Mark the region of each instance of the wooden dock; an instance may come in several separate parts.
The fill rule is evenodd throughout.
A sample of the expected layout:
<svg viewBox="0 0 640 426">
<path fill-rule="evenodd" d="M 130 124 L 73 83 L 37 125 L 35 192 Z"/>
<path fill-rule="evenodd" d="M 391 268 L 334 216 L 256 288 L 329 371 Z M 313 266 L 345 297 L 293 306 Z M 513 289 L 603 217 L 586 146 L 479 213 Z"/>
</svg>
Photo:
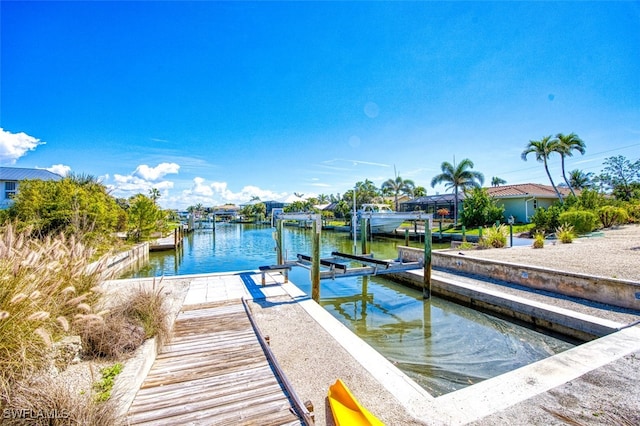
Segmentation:
<svg viewBox="0 0 640 426">
<path fill-rule="evenodd" d="M 291 398 L 285 393 L 282 383 L 274 373 L 241 300 L 232 300 L 194 305 L 185 305 L 175 321 L 172 341 L 163 347 L 134 400 L 129 410 L 128 419 L 130 425 L 273 425 L 305 425 L 294 411 Z"/>
<path fill-rule="evenodd" d="M 149 247 L 149 251 L 157 251 L 174 250 L 178 248 L 182 243 L 182 241 L 186 232 L 190 231 L 184 227 L 177 227 L 170 235 L 160 238 L 150 243 Z"/>
</svg>

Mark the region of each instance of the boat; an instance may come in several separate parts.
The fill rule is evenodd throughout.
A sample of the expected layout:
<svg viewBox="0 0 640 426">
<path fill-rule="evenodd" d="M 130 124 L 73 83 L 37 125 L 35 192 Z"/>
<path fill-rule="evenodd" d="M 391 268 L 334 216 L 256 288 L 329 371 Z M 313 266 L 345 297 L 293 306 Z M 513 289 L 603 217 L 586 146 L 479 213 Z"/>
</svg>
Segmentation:
<svg viewBox="0 0 640 426">
<path fill-rule="evenodd" d="M 359 403 L 341 379 L 337 379 L 335 383 L 329 387 L 328 398 L 336 426 L 385 426 L 382 422 Z"/>
<path fill-rule="evenodd" d="M 363 204 L 358 212 L 358 219 L 365 218 L 369 220 L 370 233 L 374 234 L 379 234 L 392 233 L 403 223 L 405 219 L 404 215 L 396 214 L 387 204 Z"/>
</svg>

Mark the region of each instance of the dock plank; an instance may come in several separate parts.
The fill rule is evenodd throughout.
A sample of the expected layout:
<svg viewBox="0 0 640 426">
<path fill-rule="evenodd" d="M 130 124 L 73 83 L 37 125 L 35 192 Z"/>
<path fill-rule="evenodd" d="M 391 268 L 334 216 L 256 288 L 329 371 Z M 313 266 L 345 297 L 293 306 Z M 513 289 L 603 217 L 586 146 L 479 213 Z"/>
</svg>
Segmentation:
<svg viewBox="0 0 640 426">
<path fill-rule="evenodd" d="M 130 407 L 127 419 L 130 425 L 160 424 L 167 425 L 226 425 L 247 425 L 251 424 L 270 425 L 298 425 L 302 423 L 292 409 L 291 403 L 268 361 L 240 300 L 183 306 L 174 325 L 174 338 L 162 348 Z"/>
</svg>

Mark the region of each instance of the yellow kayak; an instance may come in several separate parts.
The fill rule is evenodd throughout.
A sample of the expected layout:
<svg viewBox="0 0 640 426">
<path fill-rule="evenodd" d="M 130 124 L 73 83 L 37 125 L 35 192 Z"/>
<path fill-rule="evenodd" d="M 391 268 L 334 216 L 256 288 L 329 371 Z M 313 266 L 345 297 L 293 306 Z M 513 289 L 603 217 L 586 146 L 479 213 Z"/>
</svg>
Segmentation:
<svg viewBox="0 0 640 426">
<path fill-rule="evenodd" d="M 383 423 L 359 403 L 343 382 L 338 378 L 335 383 L 329 387 L 328 397 L 332 413 L 337 426 L 365 426 L 369 425 L 374 426 L 384 426 Z"/>
</svg>

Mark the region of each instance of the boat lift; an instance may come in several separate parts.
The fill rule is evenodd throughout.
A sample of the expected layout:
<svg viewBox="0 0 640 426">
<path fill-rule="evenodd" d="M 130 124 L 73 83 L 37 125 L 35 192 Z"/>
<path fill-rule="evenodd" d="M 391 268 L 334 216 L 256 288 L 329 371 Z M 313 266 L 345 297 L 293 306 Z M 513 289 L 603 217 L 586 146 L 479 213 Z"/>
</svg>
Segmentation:
<svg viewBox="0 0 640 426">
<path fill-rule="evenodd" d="M 384 260 L 376 259 L 371 255 L 359 255 L 336 252 L 332 252 L 330 258 L 320 259 L 320 236 L 322 225 L 322 219 L 320 214 L 306 213 L 285 213 L 274 209 L 273 216 L 276 227 L 274 238 L 276 242 L 277 264 L 269 266 L 260 266 L 263 277 L 262 282 L 264 286 L 264 276 L 267 271 L 285 270 L 285 279 L 288 279 L 288 271 L 293 266 L 300 266 L 310 270 L 312 289 L 312 299 L 319 303 L 320 297 L 320 279 L 387 274 L 422 268 L 424 273 L 423 286 L 423 299 L 429 299 L 431 295 L 431 231 L 429 225 L 425 229 L 425 239 L 424 260 L 416 262 L 403 262 L 402 259 L 396 260 Z M 283 238 L 283 220 L 312 221 L 312 251 L 311 255 L 298 254 L 296 260 L 288 261 L 284 259 Z M 363 266 L 349 268 L 344 262 L 355 261 Z M 321 265 L 326 270 L 321 271 Z"/>
</svg>

